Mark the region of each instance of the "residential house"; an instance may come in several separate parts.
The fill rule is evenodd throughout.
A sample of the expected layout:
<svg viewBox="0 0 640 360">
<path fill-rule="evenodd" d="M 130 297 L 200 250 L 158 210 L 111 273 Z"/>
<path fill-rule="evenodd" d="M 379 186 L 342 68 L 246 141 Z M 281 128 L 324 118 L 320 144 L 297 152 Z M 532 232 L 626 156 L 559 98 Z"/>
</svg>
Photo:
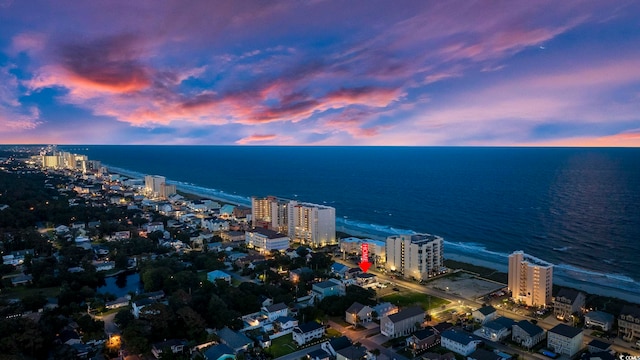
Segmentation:
<svg viewBox="0 0 640 360">
<path fill-rule="evenodd" d="M 497 316 L 497 312 L 495 308 L 491 306 L 484 306 L 472 312 L 472 317 L 475 321 L 480 323 L 483 324 L 489 321 L 490 321 L 494 320 Z"/>
<path fill-rule="evenodd" d="M 343 264 L 339 263 L 335 262 L 337 263 L 332 264 L 330 269 L 331 273 L 339 277 L 340 278 L 344 278 L 346 274 L 346 273 L 350 268 L 347 266 Z"/>
<path fill-rule="evenodd" d="M 429 328 L 430 329 L 423 329 L 415 332 L 410 336 L 406 338 L 406 346 L 414 351 L 418 351 L 430 348 L 431 347 L 440 343 L 440 340 L 436 333 L 433 329 Z"/>
<path fill-rule="evenodd" d="M 217 331 L 217 334 L 220 339 L 221 343 L 225 344 L 234 351 L 235 354 L 248 350 L 249 348 L 253 346 L 253 341 L 246 336 L 242 333 L 234 331 L 225 326 L 224 328 Z"/>
<path fill-rule="evenodd" d="M 425 311 L 420 307 L 414 306 L 402 310 L 395 314 L 387 316 L 381 318 L 380 323 L 380 333 L 388 337 L 393 338 L 408 335 L 420 328 L 425 319 Z"/>
<path fill-rule="evenodd" d="M 540 327 L 526 320 L 522 320 L 513 325 L 512 330 L 512 340 L 515 342 L 528 349 L 530 349 L 545 339 L 546 335 L 545 331 Z"/>
<path fill-rule="evenodd" d="M 277 318 L 274 322 L 278 329 L 280 333 L 287 333 L 292 331 L 299 324 L 297 320 L 291 317 L 287 316 L 282 316 Z"/>
<path fill-rule="evenodd" d="M 359 273 L 355 276 L 356 284 L 359 286 L 365 288 L 369 288 L 374 286 L 378 284 L 377 276 L 371 273 Z"/>
<path fill-rule="evenodd" d="M 361 360 L 367 358 L 367 350 L 365 347 L 352 345 L 352 346 L 342 349 L 337 351 L 336 360 Z"/>
<path fill-rule="evenodd" d="M 307 322 L 309 323 L 302 324 L 294 328 L 293 333 L 293 340 L 300 346 L 304 345 L 313 339 L 319 339 L 324 335 L 325 329 L 322 325 L 316 322 Z"/>
<path fill-rule="evenodd" d="M 226 220 L 218 219 L 214 217 L 209 217 L 201 220 L 201 226 L 204 228 L 209 230 L 213 232 L 217 232 L 228 231 L 229 229 L 229 222 Z"/>
<path fill-rule="evenodd" d="M 389 302 L 383 302 L 373 307 L 373 311 L 377 314 L 377 318 L 379 319 L 385 316 L 387 316 L 398 313 L 399 309 L 397 306 Z"/>
<path fill-rule="evenodd" d="M 501 355 L 501 353 L 498 353 L 479 348 L 480 349 L 477 349 L 472 353 L 467 356 L 467 360 L 507 360 L 512 358 L 506 358 Z"/>
<path fill-rule="evenodd" d="M 334 338 L 321 344 L 321 348 L 334 357 L 336 356 L 338 351 L 351 346 L 353 344 L 350 339 L 346 336 L 342 336 L 340 337 Z"/>
<path fill-rule="evenodd" d="M 246 241 L 245 232 L 241 231 L 224 231 L 220 233 L 220 237 L 223 239 L 223 242 L 242 242 Z"/>
<path fill-rule="evenodd" d="M 92 263 L 96 270 L 97 271 L 106 271 L 113 270 L 115 267 L 115 262 L 113 261 L 93 261 Z"/>
<path fill-rule="evenodd" d="M 31 274 L 25 274 L 23 273 L 18 275 L 11 278 L 11 283 L 13 286 L 24 285 L 30 284 L 32 282 L 33 278 Z"/>
<path fill-rule="evenodd" d="M 612 329 L 614 320 L 614 315 L 610 314 L 600 311 L 589 311 L 584 316 L 584 322 L 586 327 L 591 328 L 595 328 L 593 327 L 599 328 L 603 331 L 607 332 Z"/>
<path fill-rule="evenodd" d="M 312 287 L 312 292 L 315 297 L 319 301 L 328 296 L 333 296 L 335 295 L 340 296 L 344 296 L 346 292 L 345 287 L 343 283 L 336 279 L 330 279 L 325 281 L 313 284 Z"/>
<path fill-rule="evenodd" d="M 160 359 L 165 351 L 170 351 L 174 354 L 179 354 L 183 353 L 186 344 L 186 340 L 171 339 L 161 342 L 152 344 L 152 348 L 151 350 L 156 359 Z"/>
<path fill-rule="evenodd" d="M 280 317 L 284 317 L 288 316 L 288 306 L 283 303 L 279 303 L 267 306 L 262 308 L 262 311 L 271 323 Z"/>
<path fill-rule="evenodd" d="M 208 272 L 207 275 L 207 280 L 215 284 L 218 279 L 224 280 L 230 284 L 231 284 L 231 275 L 223 271 L 219 270 L 213 270 L 215 271 Z"/>
<path fill-rule="evenodd" d="M 230 347 L 225 344 L 218 344 L 207 349 L 203 354 L 204 360 L 235 360 L 236 358 L 235 352 Z"/>
<path fill-rule="evenodd" d="M 482 339 L 476 336 L 466 333 L 461 330 L 455 329 L 452 328 L 441 333 L 441 346 L 456 353 L 467 356 L 474 352 L 479 344 L 482 343 Z"/>
<path fill-rule="evenodd" d="M 366 323 L 372 321 L 372 315 L 373 309 L 370 307 L 357 302 L 354 302 L 345 312 L 345 318 L 346 322 L 355 325 Z"/>
<path fill-rule="evenodd" d="M 629 305 L 625 305 L 622 309 L 618 318 L 618 335 L 626 341 L 637 342 L 640 338 L 640 308 L 636 306 Z"/>
<path fill-rule="evenodd" d="M 307 353 L 307 359 L 310 360 L 330 360 L 331 358 L 330 354 L 326 352 L 327 351 L 320 349 L 318 349 Z"/>
<path fill-rule="evenodd" d="M 474 333 L 479 336 L 492 341 L 501 341 L 511 335 L 512 327 L 515 323 L 513 320 L 505 317 L 500 317 L 496 319 L 488 322 L 485 322 L 481 329 L 480 329 Z"/>
<path fill-rule="evenodd" d="M 467 356 L 476 350 L 477 346 L 482 343 L 482 338 L 474 335 L 468 334 L 459 329 L 453 328 L 443 332 L 440 336 L 440 345 L 446 349 L 462 355 Z"/>
<path fill-rule="evenodd" d="M 547 332 L 547 347 L 558 354 L 565 355 L 571 357 L 578 353 L 582 349 L 583 341 L 583 333 L 582 329 L 569 326 L 565 324 L 559 324 Z"/>
<path fill-rule="evenodd" d="M 585 305 L 586 298 L 584 293 L 571 289 L 563 288 L 557 294 L 553 302 L 554 314 L 558 319 L 562 320 L 570 318 L 572 314 L 581 312 Z"/>
<path fill-rule="evenodd" d="M 156 300 L 148 298 L 144 298 L 132 302 L 131 305 L 132 306 L 131 311 L 133 315 L 136 319 L 138 319 L 142 313 L 142 310 L 146 307 L 152 304 L 157 302 Z"/>
<path fill-rule="evenodd" d="M 161 222 L 151 222 L 146 225 L 146 229 L 147 233 L 150 233 L 156 231 L 164 231 L 164 224 Z"/>
<path fill-rule="evenodd" d="M 108 309 L 114 309 L 122 307 L 129 305 L 129 299 L 125 297 L 122 297 L 115 300 L 111 301 L 105 303 L 105 307 Z"/>
<path fill-rule="evenodd" d="M 602 341 L 597 339 L 594 339 L 586 345 L 589 352 L 593 354 L 596 353 L 603 352 L 607 352 L 611 351 L 611 348 L 612 344 L 607 342 Z"/>
</svg>

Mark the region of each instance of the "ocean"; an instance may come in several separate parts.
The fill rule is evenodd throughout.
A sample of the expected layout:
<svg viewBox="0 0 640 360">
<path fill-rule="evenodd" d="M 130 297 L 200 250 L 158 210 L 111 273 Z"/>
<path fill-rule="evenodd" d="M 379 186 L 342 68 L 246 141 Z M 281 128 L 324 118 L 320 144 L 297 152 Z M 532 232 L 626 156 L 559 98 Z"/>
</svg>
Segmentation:
<svg viewBox="0 0 640 360">
<path fill-rule="evenodd" d="M 148 174 L 162 175 L 183 190 L 249 205 L 251 196 L 270 195 L 336 207 L 337 228 L 355 234 L 367 234 L 380 239 L 390 234 L 413 231 L 437 234 L 445 238 L 445 257 L 474 263 L 506 271 L 508 254 L 518 249 L 554 264 L 554 283 L 638 302 L 640 293 L 640 148 L 507 148 L 485 147 L 280 147 L 232 146 L 59 146 L 63 150 L 85 154 L 120 172 L 136 176 Z"/>
</svg>

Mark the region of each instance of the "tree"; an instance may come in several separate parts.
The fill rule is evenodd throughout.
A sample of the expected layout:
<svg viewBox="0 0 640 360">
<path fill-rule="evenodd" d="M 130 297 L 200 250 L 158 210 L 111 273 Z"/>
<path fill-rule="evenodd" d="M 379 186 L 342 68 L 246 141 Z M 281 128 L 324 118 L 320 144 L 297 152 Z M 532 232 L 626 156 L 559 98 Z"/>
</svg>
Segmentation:
<svg viewBox="0 0 640 360">
<path fill-rule="evenodd" d="M 121 328 L 125 328 L 135 319 L 133 315 L 130 310 L 126 309 L 122 310 L 120 310 L 114 317 L 114 321 L 116 325 L 117 325 Z"/>
</svg>

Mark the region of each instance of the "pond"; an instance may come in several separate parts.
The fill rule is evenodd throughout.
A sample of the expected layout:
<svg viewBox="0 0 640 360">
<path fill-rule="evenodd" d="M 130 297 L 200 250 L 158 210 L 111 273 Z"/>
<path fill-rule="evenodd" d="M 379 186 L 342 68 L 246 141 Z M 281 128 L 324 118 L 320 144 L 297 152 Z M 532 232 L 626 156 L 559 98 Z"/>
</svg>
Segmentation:
<svg viewBox="0 0 640 360">
<path fill-rule="evenodd" d="M 105 285 L 98 287 L 97 291 L 100 293 L 109 293 L 114 295 L 118 298 L 128 295 L 130 292 L 139 293 L 143 292 L 143 286 L 140 280 L 140 275 L 137 271 L 133 273 L 124 273 L 114 276 L 105 278 Z"/>
</svg>

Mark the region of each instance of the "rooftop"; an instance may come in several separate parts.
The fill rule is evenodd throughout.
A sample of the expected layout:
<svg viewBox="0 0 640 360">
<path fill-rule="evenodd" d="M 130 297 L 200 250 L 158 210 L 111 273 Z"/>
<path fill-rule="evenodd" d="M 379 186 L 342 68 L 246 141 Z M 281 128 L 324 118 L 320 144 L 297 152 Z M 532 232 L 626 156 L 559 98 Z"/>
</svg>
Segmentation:
<svg viewBox="0 0 640 360">
<path fill-rule="evenodd" d="M 415 307 L 409 307 L 402 310 L 395 314 L 390 315 L 388 316 L 389 320 L 393 322 L 397 322 L 401 321 L 420 315 L 424 316 L 425 312 L 424 311 L 421 307 L 413 306 Z"/>
<path fill-rule="evenodd" d="M 324 327 L 320 324 L 316 322 L 309 322 L 307 323 L 299 325 L 296 329 L 293 330 L 299 329 L 301 333 L 307 333 Z"/>
<path fill-rule="evenodd" d="M 483 341 L 479 337 L 454 329 L 450 329 L 443 332 L 441 335 L 442 338 L 445 338 L 460 344 L 466 345 L 474 341 Z"/>
<path fill-rule="evenodd" d="M 516 325 L 524 331 L 530 336 L 534 336 L 544 331 L 542 328 L 526 320 L 521 320 L 514 325 Z"/>
<path fill-rule="evenodd" d="M 554 333 L 565 337 L 572 338 L 576 337 L 577 336 L 582 333 L 582 329 L 580 328 L 576 328 L 569 326 L 565 324 L 559 324 L 553 328 L 549 330 L 549 333 Z"/>
</svg>

